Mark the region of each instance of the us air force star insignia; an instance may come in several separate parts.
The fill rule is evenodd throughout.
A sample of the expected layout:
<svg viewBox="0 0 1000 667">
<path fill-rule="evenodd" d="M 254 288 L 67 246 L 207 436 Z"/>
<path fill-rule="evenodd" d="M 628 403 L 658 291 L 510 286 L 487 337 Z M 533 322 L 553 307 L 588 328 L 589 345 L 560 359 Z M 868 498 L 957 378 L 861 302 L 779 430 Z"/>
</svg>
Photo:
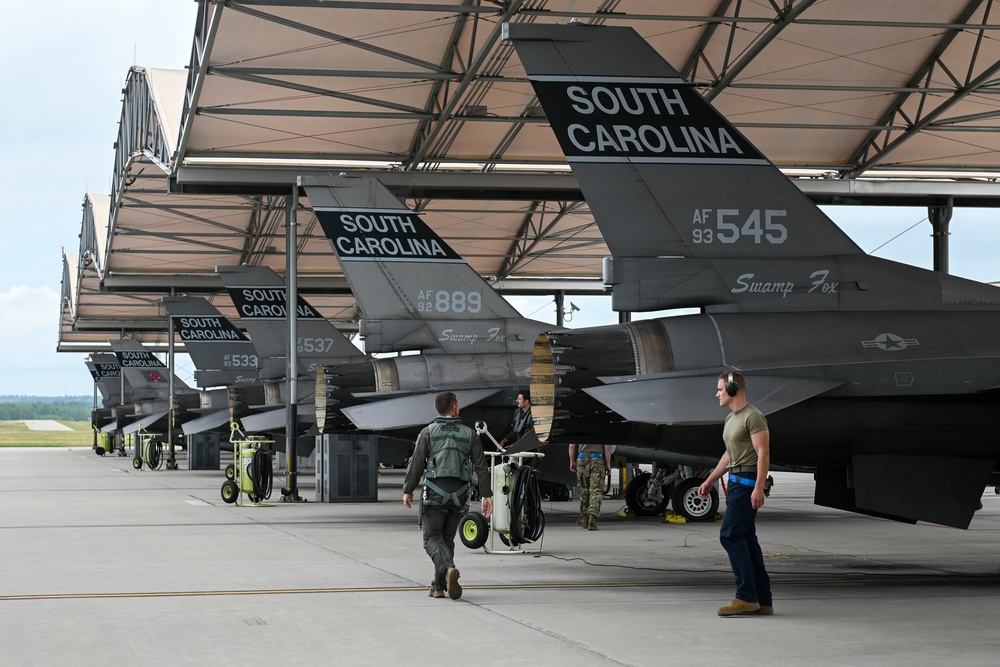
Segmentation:
<svg viewBox="0 0 1000 667">
<path fill-rule="evenodd" d="M 906 349 L 907 347 L 919 345 L 919 341 L 914 338 L 905 339 L 895 334 L 889 333 L 882 333 L 875 337 L 875 339 L 870 341 L 863 341 L 862 343 L 865 348 L 871 348 L 876 347 L 882 350 L 891 351 L 900 351 Z"/>
</svg>

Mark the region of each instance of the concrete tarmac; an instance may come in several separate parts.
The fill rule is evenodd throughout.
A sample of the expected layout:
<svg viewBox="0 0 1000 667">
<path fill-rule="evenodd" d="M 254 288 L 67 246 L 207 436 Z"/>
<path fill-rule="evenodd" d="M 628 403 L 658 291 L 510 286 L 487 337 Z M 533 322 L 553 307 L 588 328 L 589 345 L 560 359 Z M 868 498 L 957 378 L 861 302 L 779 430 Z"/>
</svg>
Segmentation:
<svg viewBox="0 0 1000 667">
<path fill-rule="evenodd" d="M 384 471 L 377 504 L 315 504 L 312 471 L 303 471 L 300 493 L 311 502 L 258 507 L 226 505 L 220 497 L 223 471 L 134 471 L 129 458 L 98 457 L 89 448 L 51 449 L 0 448 L 0 666 L 228 665 L 232 664 L 329 665 L 712 665 L 996 665 L 1000 649 L 993 613 L 1000 600 L 1000 498 L 988 489 L 981 509 L 968 532 L 923 524 L 911 526 L 815 507 L 810 476 L 782 474 L 758 519 L 758 531 L 774 584 L 775 616 L 719 619 L 715 610 L 733 597 L 732 575 L 714 523 L 675 524 L 616 516 L 622 501 L 606 500 L 598 532 L 580 530 L 574 502 L 545 503 L 547 522 L 540 555 L 498 555 L 459 547 L 456 558 L 465 594 L 459 601 L 427 597 L 432 567 L 422 549 L 416 513 L 401 505 L 402 471 Z M 275 479 L 275 501 L 284 479 Z"/>
</svg>

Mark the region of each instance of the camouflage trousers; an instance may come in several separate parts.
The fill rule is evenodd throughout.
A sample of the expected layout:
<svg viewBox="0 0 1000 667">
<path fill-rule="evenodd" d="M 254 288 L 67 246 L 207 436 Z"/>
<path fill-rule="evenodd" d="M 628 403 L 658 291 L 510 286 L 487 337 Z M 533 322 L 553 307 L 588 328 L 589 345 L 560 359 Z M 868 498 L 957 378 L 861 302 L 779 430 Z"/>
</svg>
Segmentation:
<svg viewBox="0 0 1000 667">
<path fill-rule="evenodd" d="M 600 510 L 604 492 L 606 475 L 604 458 L 577 459 L 577 476 L 581 515 L 585 516 L 589 514 L 596 517 L 600 517 Z"/>
</svg>

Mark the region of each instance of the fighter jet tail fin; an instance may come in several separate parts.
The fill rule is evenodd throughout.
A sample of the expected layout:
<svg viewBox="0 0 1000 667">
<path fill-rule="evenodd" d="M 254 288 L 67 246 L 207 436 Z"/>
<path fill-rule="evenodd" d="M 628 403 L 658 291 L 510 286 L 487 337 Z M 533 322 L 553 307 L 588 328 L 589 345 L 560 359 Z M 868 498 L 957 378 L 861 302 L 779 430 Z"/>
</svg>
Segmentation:
<svg viewBox="0 0 1000 667">
<path fill-rule="evenodd" d="M 101 395 L 103 407 L 109 407 L 123 403 L 122 391 L 121 372 L 117 359 L 114 354 L 106 353 L 94 353 L 86 360 L 86 364 L 94 380 L 96 387 Z"/>
<path fill-rule="evenodd" d="M 285 281 L 267 266 L 218 266 L 217 270 L 262 360 L 280 360 L 283 365 L 286 359 L 287 324 L 286 319 L 287 286 Z M 365 355 L 300 295 L 297 299 L 297 337 L 299 341 L 297 353 L 301 373 L 312 376 L 320 365 L 363 360 Z M 286 375 L 286 369 L 282 365 L 279 376 Z M 272 373 L 265 377 L 275 377 Z M 264 366 L 275 362 L 268 361 Z"/>
<path fill-rule="evenodd" d="M 582 25 L 510 24 L 507 31 L 614 257 L 781 258 L 861 253 L 859 247 L 841 230 L 632 28 Z"/>
<path fill-rule="evenodd" d="M 169 370 L 154 354 L 138 341 L 130 339 L 109 340 L 109 344 L 117 357 L 119 365 L 131 390 L 132 401 L 142 401 L 156 399 L 166 399 L 169 395 Z M 190 390 L 189 386 L 174 374 L 173 378 L 175 393 Z"/>
<path fill-rule="evenodd" d="M 364 315 L 361 331 L 367 353 L 410 350 L 467 352 L 471 343 L 478 343 L 477 351 L 490 352 L 530 351 L 530 338 L 519 331 L 509 335 L 508 328 L 514 321 L 526 322 L 460 255 L 376 179 L 345 177 L 300 178 L 312 207 L 341 264 L 342 269 Z"/>
<path fill-rule="evenodd" d="M 253 343 L 210 303 L 202 297 L 183 297 L 164 297 L 162 301 L 172 320 L 175 331 L 184 342 L 186 350 L 196 367 L 195 379 L 200 388 L 253 383 L 258 381 L 258 354 Z"/>
<path fill-rule="evenodd" d="M 640 311 L 693 306 L 735 310 L 836 310 L 939 307 L 946 304 L 997 302 L 997 296 L 965 280 L 937 276 L 931 272 L 867 256 L 839 227 L 631 27 L 516 23 L 505 27 L 613 256 L 605 266 L 605 282 L 613 286 L 613 308 Z"/>
</svg>

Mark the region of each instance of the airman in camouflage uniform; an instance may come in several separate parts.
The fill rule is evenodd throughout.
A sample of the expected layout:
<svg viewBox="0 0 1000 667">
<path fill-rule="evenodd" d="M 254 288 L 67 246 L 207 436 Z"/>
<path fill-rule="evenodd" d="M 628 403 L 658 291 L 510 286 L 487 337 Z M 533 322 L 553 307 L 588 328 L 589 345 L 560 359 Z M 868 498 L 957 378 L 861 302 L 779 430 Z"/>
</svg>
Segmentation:
<svg viewBox="0 0 1000 667">
<path fill-rule="evenodd" d="M 570 470 L 577 475 L 581 514 L 577 521 L 578 525 L 589 530 L 597 530 L 597 519 L 599 515 L 605 487 L 605 480 L 611 469 L 611 449 L 609 445 L 570 445 L 569 447 Z"/>
</svg>

